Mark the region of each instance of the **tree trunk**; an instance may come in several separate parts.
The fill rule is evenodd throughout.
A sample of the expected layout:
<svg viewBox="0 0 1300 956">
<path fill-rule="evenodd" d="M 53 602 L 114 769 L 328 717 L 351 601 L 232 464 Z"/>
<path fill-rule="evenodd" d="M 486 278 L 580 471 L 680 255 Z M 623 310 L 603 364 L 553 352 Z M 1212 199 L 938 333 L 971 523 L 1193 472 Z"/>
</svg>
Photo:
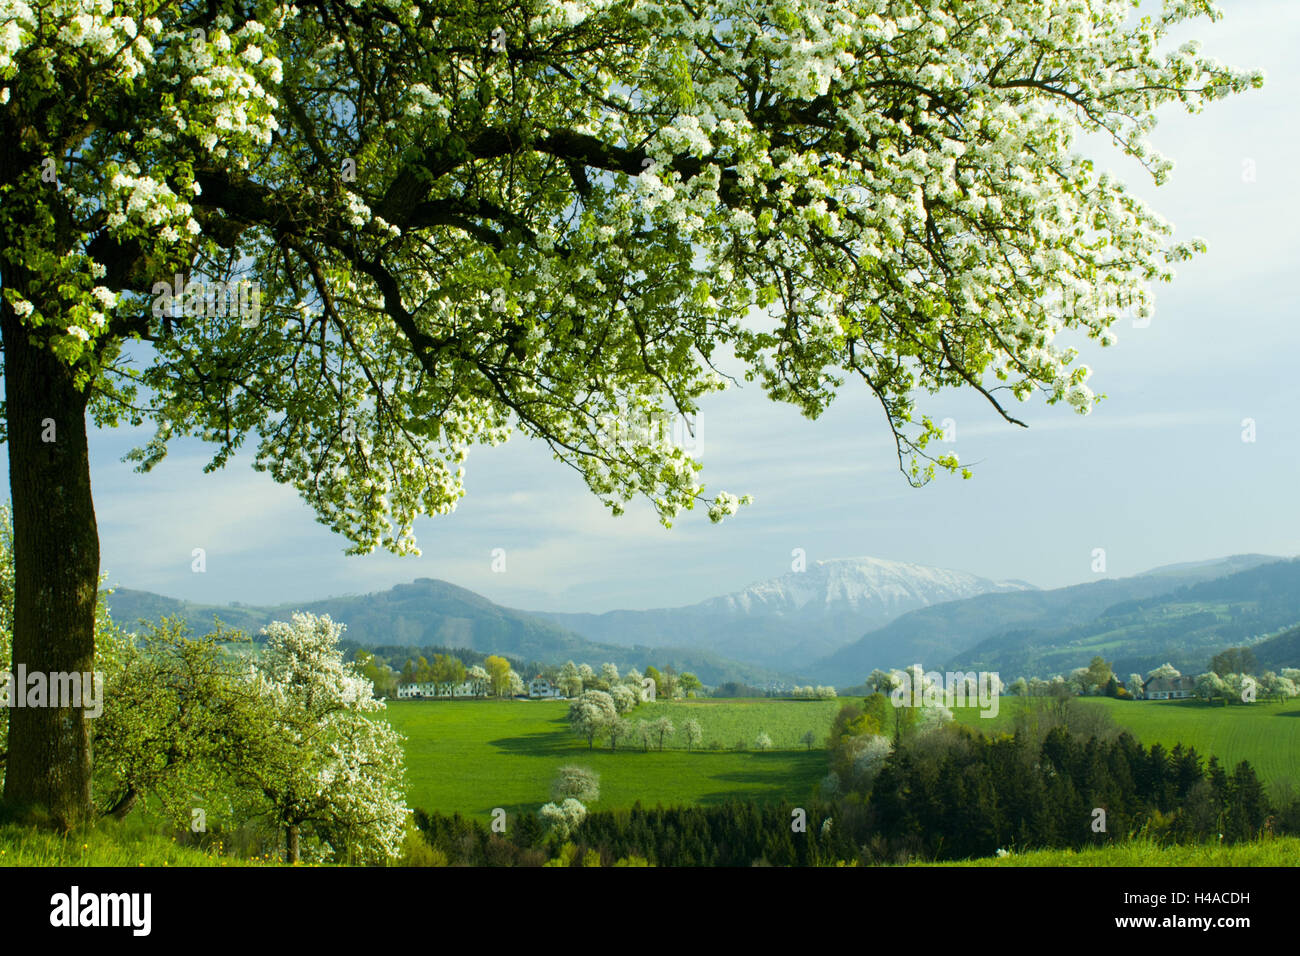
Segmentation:
<svg viewBox="0 0 1300 956">
<path fill-rule="evenodd" d="M 286 827 L 285 834 L 285 861 L 288 865 L 298 863 L 300 858 L 299 833 L 299 828 L 296 824 Z"/>
<path fill-rule="evenodd" d="M 93 671 L 95 610 L 99 578 L 99 542 L 91 492 L 86 425 L 87 393 L 75 386 L 72 371 L 29 333 L 7 301 L 0 305 L 0 331 L 3 335 L 7 436 L 13 516 L 15 574 L 12 670 L 44 673 L 84 674 Z M 46 810 L 55 822 L 67 828 L 91 815 L 91 737 L 85 711 L 49 694 L 43 706 L 11 706 L 4 796 L 12 807 Z M 27 688 L 15 685 L 16 697 L 25 698 Z M 16 276 L 6 273 L 6 285 Z"/>
<path fill-rule="evenodd" d="M 107 811 L 105 815 L 120 820 L 125 818 L 138 803 L 139 793 L 134 789 L 130 789 Z"/>
</svg>

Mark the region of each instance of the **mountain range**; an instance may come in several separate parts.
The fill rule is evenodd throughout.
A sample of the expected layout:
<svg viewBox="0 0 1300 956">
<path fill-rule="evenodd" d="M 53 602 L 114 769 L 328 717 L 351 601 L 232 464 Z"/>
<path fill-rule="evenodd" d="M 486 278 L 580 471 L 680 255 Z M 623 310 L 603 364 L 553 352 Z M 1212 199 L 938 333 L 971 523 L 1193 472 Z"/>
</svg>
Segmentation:
<svg viewBox="0 0 1300 956">
<path fill-rule="evenodd" d="M 788 676 L 754 664 L 727 660 L 707 651 L 688 647 L 614 646 L 588 640 L 546 619 L 497 605 L 475 592 L 435 579 L 423 578 L 382 591 L 358 596 L 345 596 L 291 605 L 263 607 L 234 603 L 222 606 L 184 601 L 144 591 L 120 588 L 107 595 L 108 608 L 116 623 L 132 629 L 138 621 L 155 621 L 164 616 L 183 618 L 196 633 L 211 631 L 214 619 L 254 636 L 273 620 L 288 620 L 295 610 L 325 615 L 346 625 L 344 639 L 366 646 L 387 646 L 463 648 L 509 656 L 523 662 L 560 663 L 570 659 L 598 666 L 608 660 L 622 668 L 671 665 L 676 671 L 691 671 L 711 686 L 730 681 L 759 686 L 790 681 Z"/>
<path fill-rule="evenodd" d="M 327 615 L 348 625 L 345 637 L 367 646 L 458 647 L 543 663 L 614 661 L 621 668 L 669 665 L 694 672 L 710 686 L 731 681 L 758 686 L 816 682 L 846 686 L 859 685 L 871 670 L 920 663 L 927 669 L 997 670 L 1004 678 L 1065 673 L 1102 653 L 1122 675 L 1169 661 L 1184 671 L 1200 672 L 1212 654 L 1230 645 L 1255 645 L 1262 666 L 1300 666 L 1300 561 L 1253 554 L 1163 567 L 1139 575 L 1042 590 L 1021 581 L 993 580 L 962 572 L 867 557 L 822 561 L 744 589 L 683 607 L 597 614 L 530 612 L 503 607 L 465 588 L 427 578 L 366 595 L 337 597 L 292 606 L 204 605 L 122 588 L 107 598 L 113 618 L 126 625 L 167 615 L 181 616 L 200 631 L 215 617 L 251 633 L 298 610 Z"/>
<path fill-rule="evenodd" d="M 1208 580 L 1186 583 L 1170 591 L 1115 602 L 1085 622 L 1073 623 L 1061 620 L 1040 628 L 1010 630 L 989 636 L 949 660 L 948 667 L 965 670 L 991 670 L 1023 676 L 1063 673 L 1087 663 L 1093 654 L 1102 654 L 1122 676 L 1134 672 L 1145 673 L 1167 661 L 1185 673 L 1204 673 L 1212 656 L 1229 646 L 1255 646 L 1257 659 L 1264 670 L 1300 665 L 1297 643 L 1283 638 L 1300 620 L 1300 559 L 1270 562 Z"/>
<path fill-rule="evenodd" d="M 1111 578 L 1055 589 L 986 594 L 960 601 L 948 602 L 913 611 L 808 665 L 810 676 L 822 680 L 845 680 L 856 674 L 864 676 L 873 669 L 921 664 L 927 668 L 977 662 L 986 670 L 1019 675 L 1020 669 L 1049 666 L 1031 655 L 1016 656 L 1012 651 L 1020 644 L 1064 642 L 1059 632 L 1069 628 L 1103 628 L 1113 607 L 1170 593 L 1185 585 L 1212 580 L 1278 562 L 1277 557 L 1249 554 L 1209 561 L 1171 565 L 1126 578 Z M 1089 657 L 1078 662 L 1078 650 L 1049 657 L 1054 665 L 1067 658 L 1071 662 L 1065 670 L 1088 664 Z M 982 653 L 968 653 L 978 646 L 984 649 Z M 1300 622 L 1299 614 L 1289 623 Z"/>
<path fill-rule="evenodd" d="M 536 616 L 546 618 L 590 640 L 618 645 L 689 646 L 783 671 L 807 671 L 809 664 L 872 630 L 885 625 L 911 610 L 986 594 L 1031 591 L 1033 586 L 1021 581 L 994 581 L 965 572 L 866 557 L 812 562 L 806 568 L 685 607 L 644 610 L 618 610 L 601 614 L 536 612 Z"/>
</svg>

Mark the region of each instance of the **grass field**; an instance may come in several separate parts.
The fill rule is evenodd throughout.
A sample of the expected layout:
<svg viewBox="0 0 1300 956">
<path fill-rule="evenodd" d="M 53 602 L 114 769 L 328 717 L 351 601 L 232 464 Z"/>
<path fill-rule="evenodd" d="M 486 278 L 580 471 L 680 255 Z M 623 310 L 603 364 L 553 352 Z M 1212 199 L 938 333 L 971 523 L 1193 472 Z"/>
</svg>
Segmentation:
<svg viewBox="0 0 1300 956">
<path fill-rule="evenodd" d="M 708 699 L 659 701 L 640 705 L 629 717 L 634 723 L 639 720 L 654 720 L 667 715 L 678 731 L 673 741 L 665 741 L 665 749 L 687 749 L 680 727 L 685 720 L 694 719 L 701 725 L 704 749 L 736 750 L 738 743 L 743 741 L 746 749 L 752 749 L 760 732 L 768 733 L 776 750 L 807 750 L 806 745 L 800 742 L 805 733 L 812 730 L 816 738 L 813 749 L 825 747 L 828 729 L 844 701 L 836 700 Z"/>
<path fill-rule="evenodd" d="M 628 715 L 633 722 L 667 716 L 679 730 L 662 751 L 642 752 L 640 742 L 625 742 L 613 753 L 604 739 L 592 750 L 566 726 L 567 701 L 390 701 L 385 716 L 406 737 L 408 803 L 429 811 L 458 812 L 487 822 L 496 806 L 510 813 L 533 813 L 550 798 L 550 787 L 559 766 L 572 763 L 590 767 L 601 775 L 601 800 L 591 805 L 594 810 L 642 805 L 708 805 L 735 799 L 794 802 L 807 798 L 826 771 L 825 739 L 831 720 L 845 701 L 703 700 L 645 703 Z M 1204 756 L 1215 755 L 1228 767 L 1248 759 L 1265 781 L 1300 780 L 1300 702 L 1222 708 L 1186 701 L 1145 702 L 1087 699 L 1083 705 L 1103 708 L 1147 745 L 1188 743 Z M 124 829 L 108 822 L 81 835 L 66 837 L 9 826 L 0 826 L 0 866 L 223 866 L 249 863 L 181 846 L 164 836 Z M 1289 838 L 1236 847 L 1198 846 L 1163 848 L 1141 843 L 1101 850 L 1036 852 L 951 865 L 1004 866 L 1165 866 L 1295 865 L 1300 858 L 1300 840 Z M 1004 697 L 998 718 L 984 720 L 975 709 L 958 710 L 956 719 L 986 732 L 1010 730 L 1023 701 Z M 704 749 L 687 752 L 679 728 L 686 719 L 697 719 L 703 730 Z M 775 749 L 761 753 L 751 749 L 760 731 L 771 736 Z M 798 740 L 811 729 L 818 740 L 811 752 Z M 740 740 L 748 749 L 734 750 Z"/>
<path fill-rule="evenodd" d="M 968 867 L 1145 867 L 1170 866 L 1209 867 L 1248 866 L 1300 866 L 1300 838 L 1288 837 L 1230 846 L 1202 845 L 1160 846 L 1140 840 L 1111 847 L 1088 848 L 1080 851 L 1066 850 L 1040 850 L 1001 858 L 993 857 L 957 862 L 911 864 L 923 866 Z"/>
<path fill-rule="evenodd" d="M 1104 698 L 1086 698 L 1080 704 L 1105 709 L 1118 724 L 1129 729 L 1146 747 L 1158 742 L 1168 749 L 1180 742 L 1195 749 L 1205 759 L 1214 754 L 1229 771 L 1241 760 L 1248 760 L 1265 783 L 1290 781 L 1300 785 L 1300 701 L 1266 702 L 1227 707 L 1194 701 L 1127 701 Z M 1026 705 L 1021 699 L 1004 697 L 997 718 L 981 718 L 973 708 L 956 711 L 957 720 L 983 730 L 1011 730 L 1017 710 Z"/>
<path fill-rule="evenodd" d="M 458 812 L 486 820 L 497 806 L 510 813 L 533 812 L 550 798 L 550 787 L 558 767 L 570 763 L 588 766 L 601 775 L 601 799 L 592 809 L 626 808 L 639 800 L 644 806 L 720 803 L 728 799 L 803 800 L 826 772 L 824 744 L 829 725 L 844 701 L 703 700 L 644 703 L 628 716 L 634 721 L 668 716 L 679 730 L 662 751 L 642 752 L 640 741 L 622 741 L 615 753 L 600 739 L 592 750 L 566 726 L 564 701 L 405 701 L 389 703 L 387 715 L 394 728 L 407 736 L 407 775 L 409 804 L 429 811 Z M 1191 702 L 1129 702 L 1097 698 L 1083 701 L 1084 706 L 1102 707 L 1146 745 L 1186 743 L 1207 758 L 1213 753 L 1229 768 L 1248 759 L 1265 782 L 1300 781 L 1300 703 L 1264 703 L 1226 708 Z M 996 719 L 980 718 L 976 709 L 958 710 L 956 719 L 986 732 L 1009 731 L 1023 700 L 1006 697 Z M 686 719 L 696 719 L 702 727 L 704 749 L 688 753 L 680 729 Z M 763 753 L 751 749 L 760 731 L 771 736 L 775 749 Z M 818 741 L 810 752 L 798 740 L 811 729 Z M 744 740 L 746 751 L 734 749 Z"/>
<path fill-rule="evenodd" d="M 262 861 L 236 858 L 180 845 L 172 838 L 145 830 L 139 825 L 120 824 L 114 821 L 103 821 L 96 826 L 66 835 L 15 825 L 0 826 L 0 867 L 50 866 L 97 867 L 209 867 L 275 865 L 275 860 Z"/>
<path fill-rule="evenodd" d="M 558 767 L 572 763 L 590 767 L 601 776 L 601 798 L 591 809 L 610 809 L 630 806 L 639 800 L 644 806 L 710 804 L 737 798 L 778 801 L 804 799 L 826 771 L 824 749 L 804 750 L 796 739 L 820 721 L 819 737 L 823 737 L 837 706 L 832 702 L 733 701 L 665 702 L 642 705 L 630 714 L 632 721 L 668 715 L 677 725 L 693 717 L 701 723 L 706 746 L 712 739 L 729 748 L 742 736 L 750 746 L 760 729 L 770 734 L 777 749 L 765 752 L 722 752 L 673 750 L 642 752 L 639 742 L 610 752 L 607 739 L 593 749 L 569 730 L 565 718 L 569 704 L 561 701 L 403 701 L 390 703 L 386 712 L 393 727 L 406 736 L 408 794 L 410 805 L 429 811 L 459 812 L 486 820 L 497 806 L 510 813 L 533 812 L 550 798 L 550 788 Z"/>
</svg>

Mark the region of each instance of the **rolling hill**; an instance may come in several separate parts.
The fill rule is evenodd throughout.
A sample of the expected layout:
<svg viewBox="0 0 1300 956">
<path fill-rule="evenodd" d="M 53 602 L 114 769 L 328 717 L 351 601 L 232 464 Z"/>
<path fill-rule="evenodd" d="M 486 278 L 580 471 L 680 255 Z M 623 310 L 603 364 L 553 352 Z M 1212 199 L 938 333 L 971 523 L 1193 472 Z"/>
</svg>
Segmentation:
<svg viewBox="0 0 1300 956">
<path fill-rule="evenodd" d="M 1300 668 L 1300 626 L 1296 626 L 1253 645 L 1252 649 L 1255 654 L 1259 671 L 1271 670 L 1276 672 L 1286 668 Z"/>
<path fill-rule="evenodd" d="M 1012 652 L 1019 647 L 1033 647 L 1036 641 L 1054 640 L 1045 635 L 1093 626 L 1113 609 L 1170 593 L 1186 585 L 1210 581 L 1279 561 L 1274 557 L 1262 555 L 1239 555 L 1218 560 L 1166 566 L 1132 577 L 1103 580 L 1056 589 L 991 593 L 911 611 L 808 667 L 813 678 L 843 685 L 860 683 L 874 668 L 902 667 L 916 663 L 929 667 L 978 661 L 988 665 L 982 669 L 1010 672 L 1034 659 L 1028 653 L 1017 659 Z M 1056 658 L 1073 660 L 1081 652 L 1068 649 Z M 1129 607 L 1140 614 L 1139 604 Z M 1099 653 L 1113 654 L 1109 648 Z"/>
<path fill-rule="evenodd" d="M 947 666 L 964 669 L 995 670 L 1004 675 L 1044 675 L 1065 672 L 1086 664 L 1097 653 L 1112 662 L 1117 673 L 1146 672 L 1167 661 L 1185 673 L 1199 673 L 1207 669 L 1211 656 L 1228 646 L 1254 644 L 1259 637 L 1293 627 L 1300 619 L 1300 559 L 1272 563 L 1214 579 L 1184 586 L 1163 595 L 1117 602 L 1086 623 L 1068 627 L 1013 631 L 987 638 L 968 650 L 954 655 Z M 1281 641 L 1272 647 L 1283 652 L 1287 643 Z"/>
<path fill-rule="evenodd" d="M 163 615 L 183 617 L 196 632 L 209 629 L 215 617 L 252 635 L 274 620 L 287 620 L 297 609 L 329 617 L 346 625 L 345 638 L 366 646 L 455 647 L 506 655 L 526 661 L 561 663 L 570 659 L 596 667 L 608 660 L 622 668 L 672 665 L 677 671 L 690 670 L 710 685 L 731 681 L 760 685 L 789 682 L 788 676 L 770 669 L 732 661 L 714 653 L 692 647 L 619 646 L 590 641 L 557 624 L 528 613 L 505 608 L 476 593 L 440 580 L 424 578 L 380 592 L 273 607 L 201 605 L 138 590 L 118 589 L 107 598 L 110 612 L 118 623 L 131 628 L 140 619 L 155 621 Z"/>
</svg>

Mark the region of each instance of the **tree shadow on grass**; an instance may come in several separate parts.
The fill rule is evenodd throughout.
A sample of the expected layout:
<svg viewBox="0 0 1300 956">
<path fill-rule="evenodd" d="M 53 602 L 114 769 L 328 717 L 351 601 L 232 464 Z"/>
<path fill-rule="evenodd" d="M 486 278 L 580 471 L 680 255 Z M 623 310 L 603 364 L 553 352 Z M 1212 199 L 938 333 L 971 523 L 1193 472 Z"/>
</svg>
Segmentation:
<svg viewBox="0 0 1300 956">
<path fill-rule="evenodd" d="M 589 750 L 584 741 L 570 739 L 551 731 L 540 731 L 499 738 L 485 742 L 490 746 L 504 752 L 518 755 L 550 758 L 560 755 L 601 752 L 601 748 L 597 747 Z"/>
</svg>

